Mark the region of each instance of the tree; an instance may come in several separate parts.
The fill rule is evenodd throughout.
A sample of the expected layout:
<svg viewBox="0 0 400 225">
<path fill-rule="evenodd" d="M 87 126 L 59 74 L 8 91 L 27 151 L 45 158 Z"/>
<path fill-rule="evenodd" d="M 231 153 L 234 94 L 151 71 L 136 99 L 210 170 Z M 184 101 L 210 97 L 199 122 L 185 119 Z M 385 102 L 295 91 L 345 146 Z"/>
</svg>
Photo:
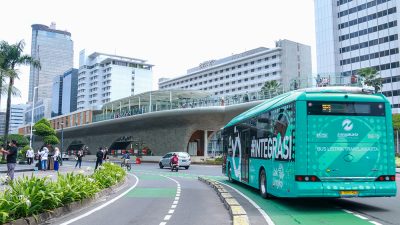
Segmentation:
<svg viewBox="0 0 400 225">
<path fill-rule="evenodd" d="M 11 45 L 4 41 L 0 42 L 0 50 L 2 57 L 2 62 L 1 66 L 4 71 L 6 71 L 9 78 L 9 81 L 7 93 L 7 103 L 6 114 L 5 129 L 4 140 L 6 141 L 8 140 L 9 126 L 10 121 L 11 101 L 11 97 L 13 90 L 14 80 L 18 78 L 18 70 L 15 68 L 24 65 L 32 65 L 32 66 L 40 69 L 40 62 L 34 59 L 28 55 L 23 55 L 23 51 L 25 46 L 23 39 L 15 44 Z"/>
<path fill-rule="evenodd" d="M 374 68 L 370 67 L 371 68 L 367 68 L 359 69 L 357 72 L 358 74 L 362 79 L 365 85 L 373 87 L 376 94 L 382 87 L 383 78 L 378 77 L 379 75 L 378 71 Z"/>
<path fill-rule="evenodd" d="M 400 130 L 400 114 L 393 114 L 392 117 L 393 126 L 394 130 Z"/>
<path fill-rule="evenodd" d="M 10 134 L 8 137 L 9 140 L 16 140 L 17 142 L 17 146 L 20 147 L 24 147 L 28 145 L 29 145 L 29 141 L 24 135 L 16 134 Z M 4 142 L 4 137 L 0 137 L 0 142 L 2 146 Z"/>
<path fill-rule="evenodd" d="M 36 135 L 42 137 L 44 144 L 50 144 L 55 145 L 53 144 L 58 144 L 59 142 L 58 138 L 55 136 L 56 132 L 55 131 L 51 126 L 50 122 L 47 119 L 43 118 L 42 119 L 35 123 L 34 127 L 33 125 L 34 133 Z"/>
<path fill-rule="evenodd" d="M 281 86 L 281 84 L 275 80 L 270 80 L 272 81 L 266 81 L 264 85 L 261 89 L 261 90 L 264 94 L 265 95 L 269 95 L 271 98 L 271 94 L 276 94 L 278 90 Z"/>
</svg>

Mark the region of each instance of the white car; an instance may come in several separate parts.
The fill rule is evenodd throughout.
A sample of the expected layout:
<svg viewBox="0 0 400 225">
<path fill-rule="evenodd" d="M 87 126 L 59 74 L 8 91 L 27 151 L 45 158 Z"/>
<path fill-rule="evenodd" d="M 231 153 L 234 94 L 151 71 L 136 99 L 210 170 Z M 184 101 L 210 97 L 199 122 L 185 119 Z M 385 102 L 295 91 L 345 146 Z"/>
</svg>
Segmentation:
<svg viewBox="0 0 400 225">
<path fill-rule="evenodd" d="M 178 154 L 179 163 L 179 167 L 183 167 L 186 169 L 188 169 L 190 167 L 191 163 L 191 159 L 189 154 L 185 152 L 170 152 L 163 156 L 159 162 L 159 166 L 161 169 L 165 167 L 170 167 L 170 160 L 174 153 Z"/>
<path fill-rule="evenodd" d="M 63 153 L 62 156 L 62 160 L 69 160 L 69 156 L 65 153 Z"/>
</svg>

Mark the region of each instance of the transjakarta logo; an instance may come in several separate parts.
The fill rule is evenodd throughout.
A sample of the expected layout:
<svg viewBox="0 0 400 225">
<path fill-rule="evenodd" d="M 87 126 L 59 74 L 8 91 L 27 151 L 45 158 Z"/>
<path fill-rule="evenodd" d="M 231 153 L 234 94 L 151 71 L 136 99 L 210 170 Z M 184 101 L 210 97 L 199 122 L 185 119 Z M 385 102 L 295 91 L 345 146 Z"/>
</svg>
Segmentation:
<svg viewBox="0 0 400 225">
<path fill-rule="evenodd" d="M 345 119 L 342 123 L 342 128 L 346 131 L 351 131 L 353 128 L 353 124 L 351 120 L 347 119 Z"/>
<path fill-rule="evenodd" d="M 292 136 L 285 136 L 283 139 L 275 137 L 269 138 L 255 139 L 254 136 L 252 141 L 251 148 L 251 157 L 260 158 L 270 159 L 274 158 L 278 160 L 287 161 L 291 161 L 292 159 L 292 148 L 293 144 L 292 140 Z"/>
</svg>

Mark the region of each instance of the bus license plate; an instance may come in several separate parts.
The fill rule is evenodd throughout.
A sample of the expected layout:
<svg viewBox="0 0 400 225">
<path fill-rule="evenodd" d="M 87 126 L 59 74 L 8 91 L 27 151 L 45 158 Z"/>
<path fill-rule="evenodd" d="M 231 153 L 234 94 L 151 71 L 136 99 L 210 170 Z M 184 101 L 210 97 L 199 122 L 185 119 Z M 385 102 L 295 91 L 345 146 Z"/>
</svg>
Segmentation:
<svg viewBox="0 0 400 225">
<path fill-rule="evenodd" d="M 340 195 L 343 197 L 349 197 L 358 196 L 358 191 L 340 191 Z"/>
</svg>

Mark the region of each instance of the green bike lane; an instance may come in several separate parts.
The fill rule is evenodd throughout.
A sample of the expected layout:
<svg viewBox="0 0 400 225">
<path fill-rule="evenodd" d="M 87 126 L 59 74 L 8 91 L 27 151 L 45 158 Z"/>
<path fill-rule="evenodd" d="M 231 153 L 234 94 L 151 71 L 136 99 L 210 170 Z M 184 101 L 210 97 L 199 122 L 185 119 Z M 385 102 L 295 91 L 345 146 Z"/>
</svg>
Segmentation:
<svg viewBox="0 0 400 225">
<path fill-rule="evenodd" d="M 258 192 L 259 191 L 242 184 L 229 182 L 224 176 L 203 176 L 220 182 L 225 185 L 228 185 L 227 190 L 233 194 L 237 195 L 231 187 L 235 188 L 258 205 L 272 220 L 277 225 L 297 225 L 301 224 L 314 225 L 341 225 L 345 224 L 360 225 L 372 225 L 366 218 L 359 217 L 348 211 L 337 206 L 337 205 L 333 199 L 319 198 L 282 199 L 275 198 L 271 199 L 263 199 Z M 183 173 L 172 173 L 160 172 L 156 174 L 165 174 L 172 177 L 178 177 L 190 179 L 197 179 L 198 175 Z M 150 174 L 155 172 L 146 172 Z"/>
</svg>

